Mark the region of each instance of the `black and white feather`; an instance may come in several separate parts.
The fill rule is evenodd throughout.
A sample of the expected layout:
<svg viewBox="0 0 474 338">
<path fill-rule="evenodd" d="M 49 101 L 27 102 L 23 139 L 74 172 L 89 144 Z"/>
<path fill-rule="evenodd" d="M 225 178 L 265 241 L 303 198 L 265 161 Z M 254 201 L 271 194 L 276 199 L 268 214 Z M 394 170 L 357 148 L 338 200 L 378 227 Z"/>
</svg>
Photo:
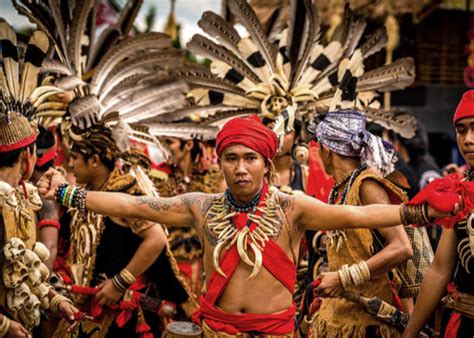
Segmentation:
<svg viewBox="0 0 474 338">
<path fill-rule="evenodd" d="M 296 116 L 300 117 L 311 111 L 327 111 L 332 107 L 353 104 L 360 110 L 367 108 L 377 109 L 380 105 L 376 99 L 380 92 L 402 89 L 412 84 L 414 77 L 414 64 L 411 58 L 399 59 L 392 65 L 369 71 L 364 74 L 364 59 L 383 49 L 388 39 L 384 29 L 377 30 L 362 41 L 366 25 L 365 19 L 357 17 L 346 7 L 343 20 L 329 41 L 323 41 L 321 24 L 316 9 L 311 0 L 291 0 L 289 20 L 275 43 L 266 34 L 252 8 L 243 0 L 227 0 L 227 5 L 237 22 L 245 28 L 246 35 L 218 14 L 206 11 L 198 23 L 208 37 L 196 33 L 187 46 L 191 52 L 211 59 L 210 72 L 178 72 L 176 76 L 185 80 L 188 76 L 191 90 L 188 96 L 193 98 L 195 105 L 203 109 L 193 108 L 192 115 L 199 120 L 212 119 L 211 106 L 220 106 L 219 113 L 230 117 L 234 111 L 237 115 L 244 110 L 257 111 L 261 116 L 274 119 L 289 106 L 297 106 Z"/>
<path fill-rule="evenodd" d="M 53 107 L 45 107 L 44 103 L 50 96 L 63 92 L 59 89 L 52 86 L 42 86 L 38 76 L 42 63 L 46 56 L 50 45 L 48 38 L 43 32 L 39 31 L 33 32 L 23 53 L 22 54 L 17 42 L 17 36 L 10 24 L 0 18 L 0 49 L 2 53 L 2 62 L 0 68 L 0 118 L 3 123 L 8 123 L 10 114 L 21 114 L 30 120 L 38 118 L 38 112 L 41 112 L 43 116 L 39 118 L 39 124 L 52 113 Z M 23 54 L 23 58 L 19 57 Z"/>
</svg>

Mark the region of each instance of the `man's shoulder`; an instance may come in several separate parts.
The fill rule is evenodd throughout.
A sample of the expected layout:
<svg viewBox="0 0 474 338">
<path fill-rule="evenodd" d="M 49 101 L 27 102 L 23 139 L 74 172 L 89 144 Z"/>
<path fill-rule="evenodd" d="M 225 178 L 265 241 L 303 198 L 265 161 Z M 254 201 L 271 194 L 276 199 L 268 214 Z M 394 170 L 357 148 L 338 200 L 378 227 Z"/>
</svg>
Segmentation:
<svg viewBox="0 0 474 338">
<path fill-rule="evenodd" d="M 290 211 L 294 210 L 296 201 L 302 196 L 304 196 L 304 194 L 288 194 L 279 190 L 277 187 L 272 187 L 271 186 L 270 191 L 272 194 L 272 196 L 277 202 L 285 214 Z"/>
</svg>

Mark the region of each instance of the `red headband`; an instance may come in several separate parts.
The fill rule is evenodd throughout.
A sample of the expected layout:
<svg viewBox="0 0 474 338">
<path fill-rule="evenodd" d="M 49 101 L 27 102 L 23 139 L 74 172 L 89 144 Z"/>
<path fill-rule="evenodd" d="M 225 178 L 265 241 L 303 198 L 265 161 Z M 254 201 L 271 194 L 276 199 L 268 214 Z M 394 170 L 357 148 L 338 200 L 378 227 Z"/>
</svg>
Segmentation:
<svg viewBox="0 0 474 338">
<path fill-rule="evenodd" d="M 465 92 L 455 112 L 453 119 L 453 123 L 455 123 L 461 119 L 469 117 L 474 117 L 474 90 L 470 90 L 466 92 Z"/>
<path fill-rule="evenodd" d="M 55 158 L 57 154 L 57 144 L 54 144 L 54 146 L 45 151 L 41 156 L 37 156 L 37 160 L 35 166 L 38 167 L 42 167 L 42 166 Z"/>
<path fill-rule="evenodd" d="M 256 115 L 252 115 L 245 118 L 235 118 L 227 122 L 217 136 L 216 143 L 216 152 L 219 158 L 224 150 L 233 145 L 243 145 L 263 155 L 267 159 L 271 161 L 276 154 L 278 146 L 278 139 L 276 133 L 261 123 L 260 119 Z"/>
</svg>

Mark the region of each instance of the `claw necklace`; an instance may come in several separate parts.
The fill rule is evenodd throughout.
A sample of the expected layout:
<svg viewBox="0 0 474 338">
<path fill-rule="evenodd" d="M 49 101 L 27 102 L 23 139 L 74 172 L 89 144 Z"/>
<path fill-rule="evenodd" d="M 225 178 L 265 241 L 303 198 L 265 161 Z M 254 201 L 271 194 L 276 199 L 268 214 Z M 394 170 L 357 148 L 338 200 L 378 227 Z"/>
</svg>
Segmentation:
<svg viewBox="0 0 474 338">
<path fill-rule="evenodd" d="M 217 239 L 217 244 L 214 249 L 213 256 L 213 264 L 216 272 L 225 277 L 226 277 L 220 266 L 220 255 L 222 251 L 230 249 L 233 245 L 237 246 L 238 253 L 243 262 L 253 267 L 253 269 L 249 279 L 254 277 L 258 274 L 262 267 L 263 257 L 262 253 L 268 241 L 278 235 L 279 231 L 279 222 L 274 218 L 277 214 L 277 203 L 270 193 L 265 198 L 265 205 L 258 208 L 261 192 L 256 204 L 250 207 L 248 203 L 245 207 L 251 209 L 247 212 L 248 219 L 244 228 L 238 229 L 234 223 L 233 217 L 237 214 L 238 210 L 229 201 L 226 196 L 215 202 L 209 211 L 210 217 L 207 226 L 211 232 Z M 254 259 L 253 261 L 247 251 L 252 251 Z M 251 223 L 255 223 L 257 226 L 250 230 Z M 262 215 L 255 215 L 256 211 L 260 211 Z"/>
</svg>

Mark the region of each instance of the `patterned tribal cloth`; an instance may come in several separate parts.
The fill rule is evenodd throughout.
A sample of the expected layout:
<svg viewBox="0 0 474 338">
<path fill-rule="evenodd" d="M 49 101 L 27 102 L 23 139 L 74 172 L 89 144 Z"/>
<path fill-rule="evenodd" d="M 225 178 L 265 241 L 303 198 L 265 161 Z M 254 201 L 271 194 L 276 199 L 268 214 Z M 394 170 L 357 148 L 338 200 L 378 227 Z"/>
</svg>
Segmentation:
<svg viewBox="0 0 474 338">
<path fill-rule="evenodd" d="M 394 164 L 396 161 L 396 155 L 393 146 L 379 137 L 372 134 L 366 130 L 366 120 L 363 114 L 355 110 L 349 109 L 327 113 L 322 121 L 318 123 L 317 127 L 312 128 L 318 141 L 338 154 L 353 157 L 361 157 L 362 164 L 379 170 L 384 177 L 394 171 Z"/>
</svg>

